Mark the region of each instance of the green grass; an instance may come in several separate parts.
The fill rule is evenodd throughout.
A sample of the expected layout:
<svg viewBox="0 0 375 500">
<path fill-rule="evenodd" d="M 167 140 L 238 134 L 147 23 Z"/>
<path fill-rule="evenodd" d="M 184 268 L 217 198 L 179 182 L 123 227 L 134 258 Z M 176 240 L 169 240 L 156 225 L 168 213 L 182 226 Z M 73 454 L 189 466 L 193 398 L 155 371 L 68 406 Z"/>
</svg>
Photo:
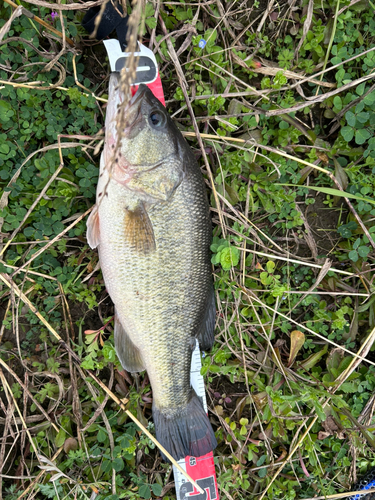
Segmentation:
<svg viewBox="0 0 375 500">
<path fill-rule="evenodd" d="M 202 360 L 210 416 L 218 441 L 215 460 L 221 499 L 304 499 L 350 491 L 357 478 L 375 465 L 373 402 L 375 387 L 375 303 L 373 282 L 375 214 L 373 195 L 375 187 L 375 93 L 371 75 L 375 68 L 375 14 L 365 0 L 354 5 L 334 0 L 315 4 L 311 18 L 306 18 L 307 6 L 278 3 L 264 19 L 267 2 L 239 3 L 173 4 L 161 1 L 160 14 L 167 31 L 174 34 L 167 41 L 152 2 L 147 2 L 144 39 L 153 39 L 168 107 L 199 160 L 207 182 L 213 218 L 212 262 L 217 302 L 216 343 Z M 89 498 L 97 491 L 97 499 L 175 498 L 171 466 L 161 461 L 154 444 L 114 401 L 109 391 L 153 433 L 151 413 L 152 394 L 147 376 L 135 377 L 121 371 L 113 346 L 112 321 L 113 309 L 105 289 L 96 254 L 86 243 L 86 213 L 94 203 L 109 70 L 102 45 L 92 46 L 80 25 L 84 13 L 64 9 L 64 27 L 54 20 L 55 27 L 82 44 L 82 52 L 73 59 L 72 51 L 60 53 L 61 42 L 42 35 L 24 14 L 15 19 L 0 46 L 0 256 L 2 325 L 0 329 L 0 429 L 1 499 Z M 204 147 L 200 149 L 185 99 L 183 79 Z M 36 15 L 48 21 L 50 9 L 24 3 Z M 0 6 L 0 30 L 12 13 L 6 4 Z M 182 72 L 176 70 L 168 43 L 174 46 Z M 27 300 L 37 309 L 39 317 L 29 308 Z M 49 71 L 42 70 L 57 55 Z M 80 365 L 73 362 L 74 354 L 82 359 Z M 54 331 L 64 340 L 63 344 L 50 332 Z"/>
</svg>

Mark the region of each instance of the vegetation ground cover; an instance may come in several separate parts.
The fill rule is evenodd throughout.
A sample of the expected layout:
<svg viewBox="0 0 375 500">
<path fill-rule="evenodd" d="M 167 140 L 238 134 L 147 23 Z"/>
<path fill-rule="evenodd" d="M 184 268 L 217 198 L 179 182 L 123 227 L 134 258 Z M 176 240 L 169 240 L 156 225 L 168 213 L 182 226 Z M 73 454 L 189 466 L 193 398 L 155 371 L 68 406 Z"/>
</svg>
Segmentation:
<svg viewBox="0 0 375 500">
<path fill-rule="evenodd" d="M 287 499 L 321 497 L 349 491 L 358 478 L 375 465 L 374 418 L 375 358 L 374 354 L 375 302 L 373 281 L 375 214 L 373 194 L 375 183 L 375 46 L 374 4 L 369 0 L 234 1 L 181 2 L 145 2 L 142 38 L 154 50 L 159 64 L 168 108 L 196 154 L 206 179 L 213 215 L 212 261 L 218 310 L 215 347 L 202 359 L 211 420 L 219 442 L 215 457 L 220 496 L 227 499 L 270 498 Z M 22 5 L 74 41 L 74 48 L 21 12 L 7 24 L 14 11 L 6 4 L 0 5 L 0 216 L 1 236 L 0 421 L 0 498 L 102 499 L 175 498 L 170 464 L 163 463 L 152 442 L 142 433 L 88 372 L 98 377 L 153 432 L 151 416 L 152 395 L 147 376 L 136 377 L 122 371 L 113 348 L 113 308 L 104 287 L 96 252 L 89 249 L 85 236 L 86 213 L 94 203 L 110 69 L 102 45 L 90 39 L 81 26 L 84 5 L 63 0 L 49 8 L 44 1 L 33 0 Z M 59 343 L 46 325 L 54 329 L 64 341 Z M 73 363 L 73 354 L 83 359 L 80 367 Z"/>
</svg>

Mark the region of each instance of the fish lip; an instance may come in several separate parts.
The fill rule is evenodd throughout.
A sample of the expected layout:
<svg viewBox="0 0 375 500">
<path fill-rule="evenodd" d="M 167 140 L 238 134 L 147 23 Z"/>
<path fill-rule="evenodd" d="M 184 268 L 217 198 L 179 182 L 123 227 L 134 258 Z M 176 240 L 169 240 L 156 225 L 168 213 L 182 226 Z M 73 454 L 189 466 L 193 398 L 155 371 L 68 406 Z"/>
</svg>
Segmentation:
<svg viewBox="0 0 375 500">
<path fill-rule="evenodd" d="M 124 132 L 126 136 L 134 126 L 142 120 L 141 110 L 141 106 L 144 96 L 148 89 L 145 84 L 140 84 L 137 91 L 127 104 L 124 109 L 125 116 L 126 118 L 125 122 L 126 124 Z"/>
<path fill-rule="evenodd" d="M 133 111 L 132 110 L 133 107 L 138 108 L 141 100 L 148 89 L 146 85 L 144 84 L 140 84 L 138 89 L 136 92 L 125 107 L 125 112 Z"/>
<path fill-rule="evenodd" d="M 143 84 L 140 84 L 136 92 L 129 102 L 129 106 L 135 105 L 141 99 L 148 89 L 147 85 Z"/>
</svg>

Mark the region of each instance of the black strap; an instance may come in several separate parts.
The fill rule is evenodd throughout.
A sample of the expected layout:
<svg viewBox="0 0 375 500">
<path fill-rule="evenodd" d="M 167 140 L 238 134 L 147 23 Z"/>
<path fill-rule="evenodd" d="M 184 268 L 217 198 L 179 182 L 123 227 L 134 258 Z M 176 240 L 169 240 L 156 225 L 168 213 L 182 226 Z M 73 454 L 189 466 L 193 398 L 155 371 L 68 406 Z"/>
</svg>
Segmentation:
<svg viewBox="0 0 375 500">
<path fill-rule="evenodd" d="M 126 38 L 128 26 L 127 27 L 128 17 L 126 14 L 123 18 L 123 11 L 122 7 L 117 0 L 113 0 L 114 6 L 110 0 L 106 5 L 96 34 L 96 39 L 101 40 L 109 36 L 112 31 L 116 29 L 118 39 L 120 43 L 121 50 L 125 50 L 127 45 Z M 90 34 L 94 32 L 95 26 L 95 21 L 100 11 L 100 7 L 93 7 L 88 10 L 83 19 L 82 25 Z"/>
</svg>

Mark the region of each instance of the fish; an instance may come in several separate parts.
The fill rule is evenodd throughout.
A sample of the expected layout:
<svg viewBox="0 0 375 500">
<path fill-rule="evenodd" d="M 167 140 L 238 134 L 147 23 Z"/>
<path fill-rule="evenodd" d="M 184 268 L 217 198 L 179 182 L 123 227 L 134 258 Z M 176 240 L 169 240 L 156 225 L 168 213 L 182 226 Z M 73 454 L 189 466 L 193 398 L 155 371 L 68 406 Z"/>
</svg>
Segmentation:
<svg viewBox="0 0 375 500">
<path fill-rule="evenodd" d="M 153 394 L 152 412 L 157 440 L 176 460 L 189 456 L 204 456 L 217 446 L 214 432 L 201 400 L 190 385 L 191 356 L 198 338 L 202 350 L 209 350 L 213 345 L 216 308 L 210 257 L 212 230 L 209 206 L 204 179 L 191 149 L 164 107 L 146 85 L 141 84 L 135 94 L 125 106 L 125 94 L 120 89 L 118 74 L 112 74 L 109 83 L 109 95 L 105 125 L 105 144 L 101 157 L 96 202 L 87 222 L 87 240 L 91 248 L 98 248 L 100 264 L 106 288 L 115 306 L 114 335 L 116 352 L 123 368 L 132 373 L 147 370 Z M 119 138 L 115 118 L 124 105 L 125 123 Z"/>
</svg>

